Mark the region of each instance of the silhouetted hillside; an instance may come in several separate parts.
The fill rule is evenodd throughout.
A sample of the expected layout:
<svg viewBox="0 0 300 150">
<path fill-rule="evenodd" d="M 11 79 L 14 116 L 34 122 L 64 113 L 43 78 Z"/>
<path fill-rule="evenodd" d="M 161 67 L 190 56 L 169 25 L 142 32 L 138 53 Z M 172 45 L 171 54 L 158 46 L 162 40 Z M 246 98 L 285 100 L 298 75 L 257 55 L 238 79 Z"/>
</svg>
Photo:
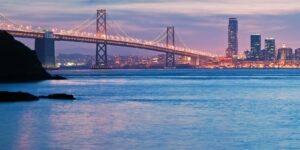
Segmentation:
<svg viewBox="0 0 300 150">
<path fill-rule="evenodd" d="M 14 39 L 14 37 L 9 34 L 5 31 L 0 31 L 0 82 L 17 82 L 36 81 L 48 79 L 53 79 L 53 77 L 48 73 L 45 70 L 42 66 L 35 52 L 20 42 Z"/>
</svg>

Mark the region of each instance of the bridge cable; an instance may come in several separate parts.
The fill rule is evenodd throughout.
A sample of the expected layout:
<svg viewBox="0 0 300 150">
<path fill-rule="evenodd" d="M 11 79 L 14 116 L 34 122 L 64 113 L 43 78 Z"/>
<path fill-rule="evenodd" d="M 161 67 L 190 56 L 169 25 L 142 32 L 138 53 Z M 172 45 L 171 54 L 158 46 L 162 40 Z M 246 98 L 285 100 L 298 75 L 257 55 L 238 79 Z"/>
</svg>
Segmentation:
<svg viewBox="0 0 300 150">
<path fill-rule="evenodd" d="M 107 33 L 110 34 L 120 37 L 124 37 L 124 36 L 118 33 L 119 32 L 115 30 L 113 26 L 109 23 L 107 25 Z"/>
<path fill-rule="evenodd" d="M 118 29 L 116 30 L 119 30 L 121 32 L 121 36 L 123 33 L 123 36 L 131 38 L 130 37 L 123 29 L 122 29 L 118 23 L 113 20 L 113 18 L 108 15 L 107 14 L 108 23 L 110 23 L 110 21 L 113 25 L 114 26 Z"/>
<path fill-rule="evenodd" d="M 166 38 L 166 34 L 165 31 L 162 31 L 156 38 L 155 37 L 153 41 L 152 39 L 153 42 L 158 43 L 159 43 Z"/>
<path fill-rule="evenodd" d="M 84 20 L 83 22 L 69 30 L 76 31 L 81 31 L 81 30 L 86 28 L 90 25 L 92 24 L 90 23 L 94 23 L 96 17 L 95 14 L 91 14 L 93 15 L 90 15 L 88 19 Z"/>
<path fill-rule="evenodd" d="M 7 17 L 2 14 L 0 14 L 1 18 L 3 18 L 3 20 L 10 24 L 11 24 L 15 26 L 20 26 L 7 18 Z"/>
<path fill-rule="evenodd" d="M 175 33 L 176 40 L 177 38 L 180 45 L 181 43 L 183 47 L 184 48 L 188 48 L 189 50 L 189 48 L 185 42 L 184 42 L 180 36 L 179 37 L 177 33 Z"/>
<path fill-rule="evenodd" d="M 95 23 L 94 21 L 91 21 L 83 25 L 79 28 L 78 28 L 74 31 L 81 32 L 83 31 L 81 30 L 88 29 L 89 26 L 90 28 L 92 24 L 96 24 Z"/>
</svg>

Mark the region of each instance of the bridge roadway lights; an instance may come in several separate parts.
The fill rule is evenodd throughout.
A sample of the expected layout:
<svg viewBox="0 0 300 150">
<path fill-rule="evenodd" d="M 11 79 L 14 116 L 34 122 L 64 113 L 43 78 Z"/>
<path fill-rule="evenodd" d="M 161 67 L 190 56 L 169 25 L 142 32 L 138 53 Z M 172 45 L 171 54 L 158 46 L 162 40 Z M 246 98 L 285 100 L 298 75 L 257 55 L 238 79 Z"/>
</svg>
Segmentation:
<svg viewBox="0 0 300 150">
<path fill-rule="evenodd" d="M 55 48 L 54 37 L 52 32 L 45 32 L 43 38 L 36 38 L 35 41 L 35 50 L 38 57 L 44 68 L 51 69 L 57 68 L 56 67 L 55 62 Z"/>
</svg>

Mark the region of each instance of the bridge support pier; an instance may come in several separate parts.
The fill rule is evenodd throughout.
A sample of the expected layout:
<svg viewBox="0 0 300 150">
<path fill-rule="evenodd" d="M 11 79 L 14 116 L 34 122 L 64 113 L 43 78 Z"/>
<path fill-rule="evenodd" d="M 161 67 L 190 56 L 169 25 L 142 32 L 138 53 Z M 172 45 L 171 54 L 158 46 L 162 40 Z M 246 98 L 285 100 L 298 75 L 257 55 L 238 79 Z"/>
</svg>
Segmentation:
<svg viewBox="0 0 300 150">
<path fill-rule="evenodd" d="M 198 56 L 194 57 L 192 57 L 191 60 L 192 65 L 195 67 L 199 66 L 200 64 L 200 57 Z"/>
<path fill-rule="evenodd" d="M 166 55 L 166 66 L 164 67 L 169 68 L 176 68 L 175 63 L 175 54 L 171 52 L 167 52 Z"/>
<path fill-rule="evenodd" d="M 94 65 L 93 69 L 109 69 L 108 65 L 107 56 L 107 44 L 105 43 L 97 43 L 96 46 L 96 54 L 95 67 Z"/>
<path fill-rule="evenodd" d="M 165 68 L 169 68 L 173 69 L 176 68 L 175 63 L 175 54 L 169 50 L 175 47 L 175 31 L 173 26 L 171 27 L 167 27 L 167 31 L 166 44 L 168 48 L 169 52 L 166 53 L 166 64 Z"/>
<path fill-rule="evenodd" d="M 201 57 L 197 56 L 196 61 L 196 66 L 199 66 L 200 64 L 200 58 Z"/>
<path fill-rule="evenodd" d="M 49 68 L 47 69 L 56 68 L 55 61 L 55 48 L 54 37 L 52 32 L 46 32 L 44 35 L 44 37 L 40 39 L 41 38 L 36 38 L 35 41 L 35 50 L 38 57 L 44 68 Z"/>
<path fill-rule="evenodd" d="M 95 65 L 91 68 L 96 69 L 110 69 L 109 65 L 108 67 L 107 50 L 107 45 L 106 41 L 103 43 L 97 43 L 96 46 L 96 52 Z M 96 35 L 99 37 L 105 38 L 105 40 L 107 35 L 106 22 L 106 10 L 102 9 L 101 10 L 97 10 L 96 30 Z"/>
</svg>

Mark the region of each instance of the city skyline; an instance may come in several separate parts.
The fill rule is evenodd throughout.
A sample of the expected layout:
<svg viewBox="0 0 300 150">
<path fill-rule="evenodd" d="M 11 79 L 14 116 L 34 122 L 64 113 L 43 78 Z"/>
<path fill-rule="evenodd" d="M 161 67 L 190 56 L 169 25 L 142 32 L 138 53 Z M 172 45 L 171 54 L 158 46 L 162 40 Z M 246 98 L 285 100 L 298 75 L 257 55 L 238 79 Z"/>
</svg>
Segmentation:
<svg viewBox="0 0 300 150">
<path fill-rule="evenodd" d="M 249 49 L 249 35 L 257 32 L 263 35 L 262 39 L 273 36 L 276 40 L 277 48 L 284 43 L 295 49 L 300 47 L 298 40 L 300 37 L 300 32 L 296 30 L 300 23 L 297 19 L 300 17 L 298 2 L 294 0 L 284 1 L 280 0 L 272 1 L 268 0 L 251 2 L 254 9 L 246 8 L 250 3 L 233 0 L 196 1 L 190 0 L 184 3 L 180 1 L 172 1 L 172 3 L 167 1 L 145 1 L 141 2 L 137 1 L 132 1 L 128 2 L 120 0 L 108 1 L 64 1 L 57 4 L 57 1 L 30 1 L 33 6 L 19 8 L 19 6 L 29 2 L 29 1 L 2 1 L 0 14 L 1 13 L 17 21 L 25 24 L 33 22 L 35 25 L 39 25 L 47 28 L 53 25 L 58 25 L 63 27 L 79 23 L 95 13 L 95 9 L 105 8 L 113 19 L 117 21 L 128 34 L 134 37 L 148 39 L 152 39 L 169 25 L 174 25 L 176 32 L 180 34 L 189 47 L 200 49 L 206 49 L 215 54 L 224 55 L 227 47 L 227 36 L 228 18 L 235 17 L 239 20 L 239 53 Z M 75 43 L 65 43 L 63 42 L 56 45 L 58 53 L 70 53 L 71 50 L 76 52 L 94 54 L 94 46 L 88 44 L 79 46 Z M 152 52 L 136 50 L 118 47 L 112 49 L 109 53 L 113 54 L 122 53 L 123 49 L 125 50 L 125 54 L 152 54 Z M 32 46 L 32 41 L 25 40 L 28 45 Z M 173 9 L 166 9 L 167 6 Z"/>
</svg>

